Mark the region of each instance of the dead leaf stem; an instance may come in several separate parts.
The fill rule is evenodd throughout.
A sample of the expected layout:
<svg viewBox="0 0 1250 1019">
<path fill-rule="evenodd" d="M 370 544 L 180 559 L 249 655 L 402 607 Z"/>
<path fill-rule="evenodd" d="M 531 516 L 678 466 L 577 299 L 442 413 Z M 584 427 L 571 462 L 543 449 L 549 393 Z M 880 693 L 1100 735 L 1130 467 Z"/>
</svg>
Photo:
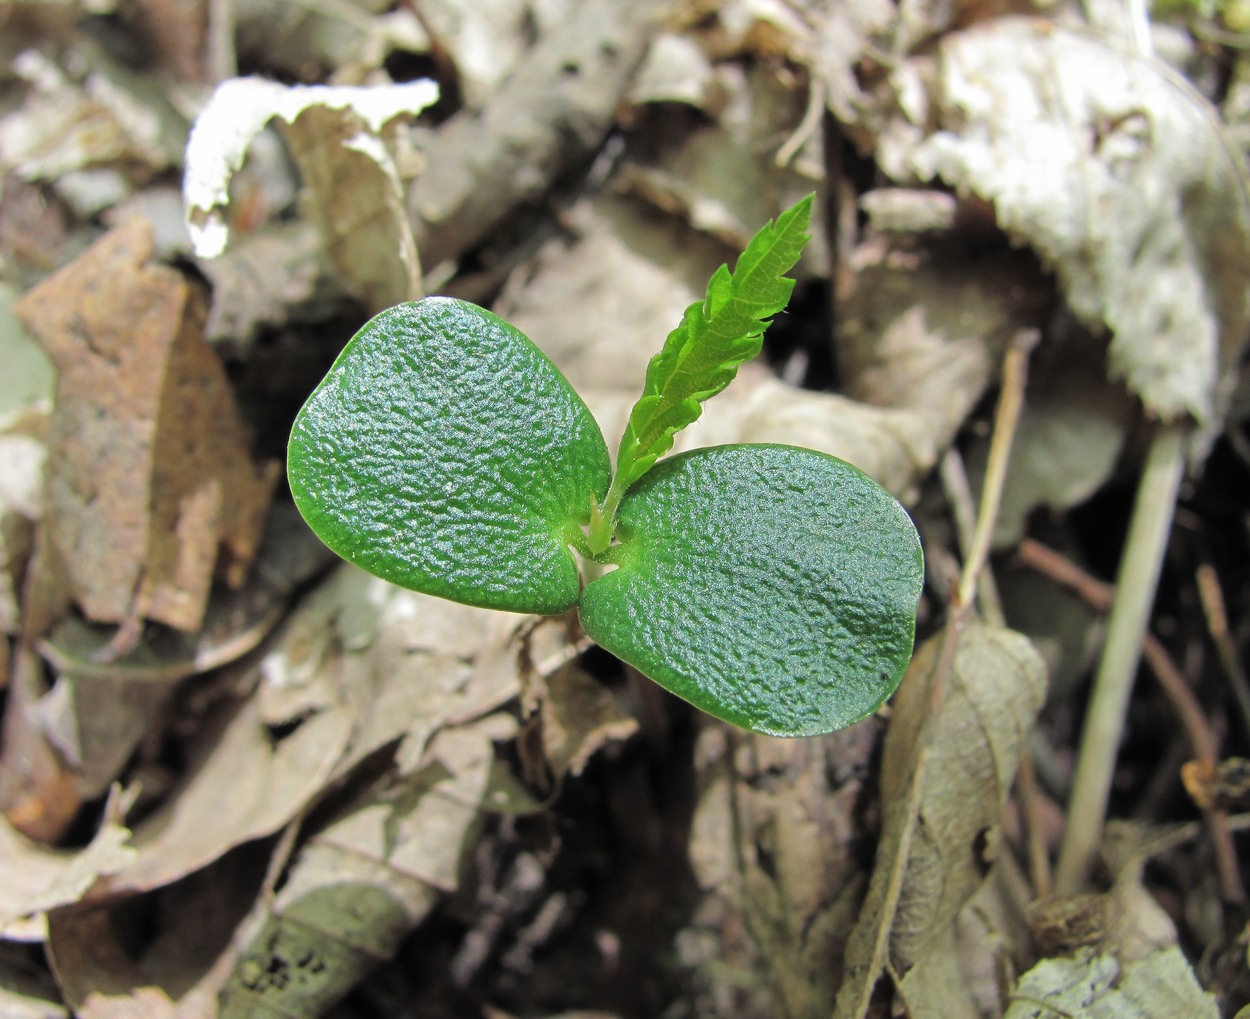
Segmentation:
<svg viewBox="0 0 1250 1019">
<path fill-rule="evenodd" d="M 1076 893 L 1085 884 L 1103 829 L 1115 759 L 1123 734 L 1125 715 L 1157 585 L 1184 467 L 1184 428 L 1175 424 L 1161 424 L 1153 438 L 1139 485 L 1109 618 L 1107 635 L 1084 726 L 1056 877 L 1056 889 L 1062 894 Z"/>
</svg>

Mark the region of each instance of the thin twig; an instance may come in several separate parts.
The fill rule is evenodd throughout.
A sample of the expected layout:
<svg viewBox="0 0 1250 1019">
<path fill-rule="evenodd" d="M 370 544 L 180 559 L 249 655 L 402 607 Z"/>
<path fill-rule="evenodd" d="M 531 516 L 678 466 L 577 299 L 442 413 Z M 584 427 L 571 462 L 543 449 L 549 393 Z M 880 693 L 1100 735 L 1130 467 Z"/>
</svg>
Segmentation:
<svg viewBox="0 0 1250 1019">
<path fill-rule="evenodd" d="M 1017 794 L 1024 821 L 1029 863 L 1029 870 L 1035 898 L 1047 898 L 1053 891 L 1052 876 L 1039 805 L 1039 794 L 1030 751 L 1027 745 L 1020 751 L 1017 772 Z"/>
<path fill-rule="evenodd" d="M 1233 692 L 1246 732 L 1250 734 L 1250 683 L 1242 666 L 1229 628 L 1227 614 L 1218 576 L 1214 567 L 1209 563 L 1201 563 L 1196 572 L 1196 582 L 1209 633 L 1215 646 L 1222 666 Z"/>
<path fill-rule="evenodd" d="M 943 457 L 938 468 L 944 493 L 949 503 L 961 552 L 965 562 L 973 556 L 976 525 L 976 506 L 962 458 L 953 446 Z M 982 572 L 977 592 L 977 606 L 983 618 L 992 625 L 1005 626 L 1005 619 L 995 580 L 991 571 L 987 569 Z"/>
<path fill-rule="evenodd" d="M 1029 353 L 1040 337 L 1036 330 L 1023 330 L 1017 334 L 1004 357 L 1002 386 L 987 461 L 978 517 L 971 547 L 966 557 L 960 583 L 958 609 L 964 612 L 976 596 L 977 585 L 988 560 L 993 533 L 998 517 L 1011 449 L 1022 408 L 1027 378 L 1027 362 Z"/>
<path fill-rule="evenodd" d="M 1143 656 L 1177 714 L 1195 758 L 1212 763 L 1218 760 L 1218 737 L 1208 722 L 1200 705 L 1180 670 L 1158 638 L 1148 631 L 1142 638 Z M 1115 588 L 1097 579 L 1060 554 L 1033 539 L 1023 539 L 1017 551 L 1017 557 L 1024 564 L 1075 592 L 1092 608 L 1104 614 L 1113 606 Z"/>
</svg>

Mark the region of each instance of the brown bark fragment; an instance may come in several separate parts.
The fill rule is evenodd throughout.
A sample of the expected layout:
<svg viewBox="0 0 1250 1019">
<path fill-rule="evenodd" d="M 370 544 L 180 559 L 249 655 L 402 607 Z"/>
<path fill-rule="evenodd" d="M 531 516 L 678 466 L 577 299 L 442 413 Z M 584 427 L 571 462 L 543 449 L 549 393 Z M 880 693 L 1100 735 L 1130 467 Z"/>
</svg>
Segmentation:
<svg viewBox="0 0 1250 1019">
<path fill-rule="evenodd" d="M 49 444 L 47 483 L 47 546 L 67 576 L 73 598 L 87 617 L 97 622 L 134 623 L 145 617 L 188 632 L 199 628 L 213 577 L 219 572 L 231 586 L 239 587 L 253 558 L 277 474 L 277 464 L 253 465 L 248 442 L 225 372 L 203 336 L 204 310 L 198 297 L 178 271 L 153 263 L 152 227 L 140 217 L 123 224 L 26 295 L 16 307 L 19 315 L 45 348 L 60 372 Z"/>
</svg>

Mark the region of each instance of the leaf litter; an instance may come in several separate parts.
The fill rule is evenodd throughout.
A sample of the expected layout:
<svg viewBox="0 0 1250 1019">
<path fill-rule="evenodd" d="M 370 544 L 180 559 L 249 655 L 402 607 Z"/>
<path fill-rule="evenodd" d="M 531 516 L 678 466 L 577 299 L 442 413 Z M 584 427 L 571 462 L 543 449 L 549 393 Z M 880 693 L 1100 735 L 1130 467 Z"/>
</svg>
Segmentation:
<svg viewBox="0 0 1250 1019">
<path fill-rule="evenodd" d="M 716 4 L 500 3 L 486 9 L 444 0 L 394 8 L 238 4 L 234 35 L 216 7 L 195 24 L 157 3 L 133 21 L 73 3 L 71 19 L 22 15 L 5 26 L 16 73 L 0 80 L 0 282 L 26 327 L 0 302 L 7 374 L 0 411 L 0 617 L 5 633 L 0 1002 L 15 1015 L 568 1015 L 828 1016 L 833 1014 L 1162 1016 L 1230 1013 L 1250 998 L 1242 899 L 1211 862 L 1221 839 L 1244 840 L 1237 799 L 1211 800 L 1181 838 L 1109 825 L 1102 868 L 1077 897 L 1050 889 L 1095 627 L 1088 612 L 1039 613 L 1063 582 L 1053 559 L 1011 558 L 1019 540 L 1045 539 L 1097 574 L 1123 538 L 1116 493 L 1139 471 L 1143 416 L 1192 417 L 1202 428 L 1151 638 L 1182 661 L 1211 754 L 1202 773 L 1234 775 L 1247 738 L 1220 659 L 1203 652 L 1229 630 L 1193 592 L 1195 567 L 1214 567 L 1236 643 L 1244 637 L 1244 473 L 1224 424 L 1245 334 L 1249 263 L 1241 125 L 1223 126 L 1217 59 L 1230 65 L 1227 116 L 1235 119 L 1244 58 L 1192 19 L 1174 26 L 1194 80 L 1070 21 L 940 9 L 733 0 Z M 769 348 L 676 445 L 786 441 L 847 457 L 907 502 L 924 536 L 930 579 L 913 676 L 882 715 L 820 740 L 777 741 L 702 722 L 595 650 L 571 622 L 489 614 L 398 590 L 328 561 L 271 494 L 270 458 L 284 445 L 237 382 L 256 358 L 280 367 L 266 388 L 293 412 L 313 371 L 276 358 L 321 357 L 324 332 L 425 288 L 494 303 L 575 378 L 605 431 L 619 434 L 650 352 L 735 244 L 815 185 L 826 213 Z M 1136 692 L 1111 814 L 1187 823 L 1197 774 L 1170 701 Z M 952 508 L 963 458 L 974 486 L 1004 486 L 974 617 L 945 645 L 961 557 Z M 188 272 L 186 240 L 126 218 L 186 165 L 195 222 L 232 237 L 226 253 Z M 1002 394 L 1004 352 L 1038 335 L 1011 458 L 997 463 L 988 408 Z M 22 353 L 26 329 L 48 346 L 59 375 L 50 417 L 46 369 Z M 230 98 L 187 154 L 188 121 L 209 104 L 209 82 Z M 952 682 L 933 712 L 920 674 L 946 654 Z M 150 66 L 126 48 L 178 40 Z M 1049 699 L 1035 643 L 1058 667 Z M 236 65 L 292 85 L 230 78 Z"/>
</svg>

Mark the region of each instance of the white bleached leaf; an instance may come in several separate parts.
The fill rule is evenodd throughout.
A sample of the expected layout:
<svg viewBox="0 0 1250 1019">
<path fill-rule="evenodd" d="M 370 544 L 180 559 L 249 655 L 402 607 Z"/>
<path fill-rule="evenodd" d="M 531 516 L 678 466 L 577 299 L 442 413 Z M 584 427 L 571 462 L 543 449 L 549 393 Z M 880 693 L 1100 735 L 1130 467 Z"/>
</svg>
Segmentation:
<svg viewBox="0 0 1250 1019">
<path fill-rule="evenodd" d="M 1044 19 L 1000 18 L 943 38 L 925 109 L 897 115 L 880 140 L 877 157 L 888 174 L 902 181 L 937 179 L 993 202 L 1001 227 L 1032 246 L 1054 268 L 1069 305 L 1088 326 L 1111 331 L 1110 369 L 1157 414 L 1168 419 L 1187 414 L 1209 423 L 1225 405 L 1246 332 L 1250 278 L 1250 209 L 1242 161 L 1210 103 L 1165 65 L 1109 41 Z M 923 66 L 913 61 L 893 82 L 898 92 L 913 92 L 925 79 Z"/>
<path fill-rule="evenodd" d="M 380 135 L 388 124 L 399 117 L 416 115 L 438 100 L 438 86 L 429 80 L 383 87 L 286 86 L 254 77 L 228 80 L 217 89 L 193 126 L 187 147 L 184 192 L 188 221 L 197 256 L 211 258 L 221 253 L 229 237 L 225 215 L 231 178 L 243 163 L 253 140 L 272 119 L 292 125 L 309 109 L 339 111 L 356 125 L 349 138 L 364 132 L 373 136 Z M 368 152 L 369 157 L 378 162 L 377 152 Z M 361 153 L 368 146 L 356 145 L 355 150 Z M 385 162 L 377 164 L 385 170 L 391 169 Z"/>
</svg>

